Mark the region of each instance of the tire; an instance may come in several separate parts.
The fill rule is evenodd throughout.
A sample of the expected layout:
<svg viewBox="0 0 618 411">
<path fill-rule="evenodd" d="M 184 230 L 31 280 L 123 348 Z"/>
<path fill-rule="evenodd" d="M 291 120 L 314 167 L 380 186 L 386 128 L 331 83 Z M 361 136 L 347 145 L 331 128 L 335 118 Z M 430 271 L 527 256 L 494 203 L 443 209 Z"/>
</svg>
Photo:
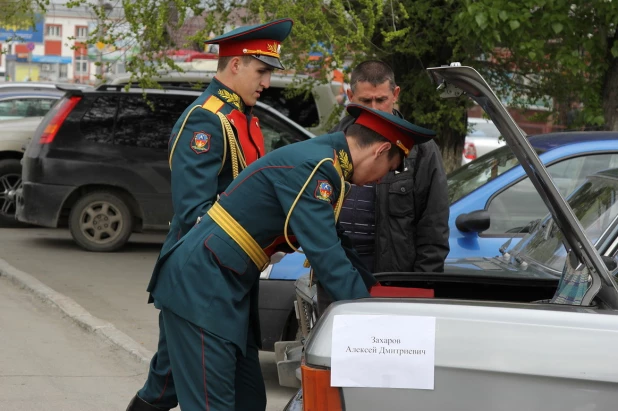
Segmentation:
<svg viewBox="0 0 618 411">
<path fill-rule="evenodd" d="M 79 199 L 72 207 L 69 218 L 69 228 L 74 241 L 81 247 L 89 251 L 100 252 L 109 252 L 114 251 L 124 246 L 132 233 L 133 225 L 133 219 L 129 208 L 120 195 L 107 191 L 95 191 L 87 194 Z"/>
<path fill-rule="evenodd" d="M 25 226 L 15 219 L 16 207 L 16 198 L 15 193 L 18 188 L 21 188 L 22 182 L 21 176 L 22 172 L 22 167 L 19 160 L 15 159 L 5 159 L 0 161 L 0 226 L 5 227 L 12 227 Z"/>
</svg>

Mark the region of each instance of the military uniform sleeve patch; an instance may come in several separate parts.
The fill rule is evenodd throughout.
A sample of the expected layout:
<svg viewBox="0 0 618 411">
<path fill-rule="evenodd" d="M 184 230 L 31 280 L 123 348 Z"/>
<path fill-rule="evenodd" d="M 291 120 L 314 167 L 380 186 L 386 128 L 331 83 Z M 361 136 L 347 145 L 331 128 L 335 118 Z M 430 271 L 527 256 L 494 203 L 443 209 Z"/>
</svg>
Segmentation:
<svg viewBox="0 0 618 411">
<path fill-rule="evenodd" d="M 210 148 L 210 143 L 211 135 L 203 131 L 198 132 L 194 132 L 194 135 L 191 141 L 190 147 L 196 154 L 200 154 L 208 152 Z"/>
<path fill-rule="evenodd" d="M 333 188 L 330 182 L 326 180 L 318 180 L 314 193 L 315 198 L 319 199 L 324 201 L 331 202 L 331 197 L 333 193 Z"/>
</svg>

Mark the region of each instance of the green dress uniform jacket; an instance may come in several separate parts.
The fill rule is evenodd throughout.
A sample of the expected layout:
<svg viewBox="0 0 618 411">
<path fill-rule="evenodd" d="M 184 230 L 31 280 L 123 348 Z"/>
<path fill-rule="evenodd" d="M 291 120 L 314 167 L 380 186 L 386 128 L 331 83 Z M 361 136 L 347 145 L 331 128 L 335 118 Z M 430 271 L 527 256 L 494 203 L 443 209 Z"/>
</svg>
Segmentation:
<svg viewBox="0 0 618 411">
<path fill-rule="evenodd" d="M 224 137 L 222 122 L 217 113 L 223 114 L 230 124 L 241 147 L 241 153 L 248 165 L 264 155 L 264 143 L 258 119 L 251 114 L 251 107 L 246 107 L 238 95 L 214 78 L 202 95 L 196 99 L 194 103 L 185 110 L 173 128 L 169 144 L 169 163 L 171 171 L 172 203 L 175 214 L 170 224 L 170 230 L 162 248 L 161 255 L 172 246 L 196 223 L 197 217 L 204 215 L 217 198 L 233 179 L 232 164 L 228 137 Z"/>
<path fill-rule="evenodd" d="M 291 247 L 301 246 L 324 288 L 336 300 L 369 297 L 368 286 L 374 282 L 373 277 L 366 281 L 350 262 L 337 234 L 335 223 L 335 209 L 345 188 L 342 184 L 342 177 L 348 180 L 353 172 L 347 142 L 343 133 L 334 133 L 280 148 L 247 167 L 221 195 L 217 205 L 212 208 L 191 231 L 160 258 L 151 280 L 151 293 L 157 303 L 188 321 L 218 336 L 234 343 L 244 352 L 250 324 L 255 334 L 259 334 L 256 298 L 252 298 L 251 290 L 257 285 L 262 268 L 257 265 L 268 264 L 268 257 L 278 251 L 292 252 Z M 266 259 L 257 264 L 238 241 L 238 232 L 243 230 L 254 240 Z M 242 228 L 223 228 L 213 217 L 215 209 L 222 210 Z M 289 243 L 285 237 L 286 225 Z"/>
</svg>

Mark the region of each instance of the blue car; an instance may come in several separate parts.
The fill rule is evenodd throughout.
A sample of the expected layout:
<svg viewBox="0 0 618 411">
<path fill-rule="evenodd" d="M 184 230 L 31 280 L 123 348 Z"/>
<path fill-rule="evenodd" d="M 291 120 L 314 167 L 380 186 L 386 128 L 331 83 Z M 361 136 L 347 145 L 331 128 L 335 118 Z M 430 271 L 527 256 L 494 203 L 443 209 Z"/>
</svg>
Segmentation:
<svg viewBox="0 0 618 411">
<path fill-rule="evenodd" d="M 531 224 L 546 215 L 548 211 L 540 197 L 508 146 L 503 146 L 448 174 L 448 182 L 450 202 L 450 252 L 447 258 L 490 257 L 498 255 L 500 247 L 510 240 L 506 248 L 514 246 L 531 229 Z M 569 132 L 532 136 L 528 140 L 539 156 L 551 176 L 561 195 L 566 198 L 589 176 L 605 169 L 618 167 L 618 132 Z"/>
<path fill-rule="evenodd" d="M 514 246 L 534 227 L 534 223 L 546 215 L 548 210 L 509 147 L 503 146 L 482 156 L 454 171 L 447 176 L 450 201 L 450 248 L 449 259 L 476 257 L 493 257 L 499 255 L 501 247 L 505 250 Z M 602 170 L 618 167 L 618 132 L 566 132 L 532 136 L 528 140 L 546 167 L 562 196 L 566 197 L 584 182 L 585 178 Z M 297 329 L 294 307 L 294 281 L 309 270 L 303 267 L 304 255 L 296 253 L 284 257 L 279 263 L 271 265 L 262 275 L 260 286 L 260 317 L 264 350 L 273 349 L 275 341 L 294 339 Z"/>
</svg>

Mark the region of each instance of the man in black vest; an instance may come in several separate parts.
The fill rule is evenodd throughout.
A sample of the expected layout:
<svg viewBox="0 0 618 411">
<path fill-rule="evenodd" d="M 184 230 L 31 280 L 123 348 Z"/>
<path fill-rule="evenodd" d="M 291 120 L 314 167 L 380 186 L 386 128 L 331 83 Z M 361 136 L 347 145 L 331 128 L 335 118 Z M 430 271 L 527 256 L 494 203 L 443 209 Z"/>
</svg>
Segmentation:
<svg viewBox="0 0 618 411">
<path fill-rule="evenodd" d="M 406 162 L 406 170 L 400 173 L 390 173 L 377 184 L 362 186 L 353 185 L 342 209 L 339 222 L 366 266 L 372 272 L 443 272 L 444 261 L 449 251 L 449 205 L 446 177 L 439 148 L 435 142 L 431 141 L 413 146 Z M 386 63 L 379 61 L 365 61 L 354 68 L 351 74 L 350 88 L 347 93 L 350 102 L 403 117 L 394 107 L 401 89 L 396 85 L 393 71 Z M 348 114 L 331 132 L 344 130 L 355 120 Z"/>
</svg>

